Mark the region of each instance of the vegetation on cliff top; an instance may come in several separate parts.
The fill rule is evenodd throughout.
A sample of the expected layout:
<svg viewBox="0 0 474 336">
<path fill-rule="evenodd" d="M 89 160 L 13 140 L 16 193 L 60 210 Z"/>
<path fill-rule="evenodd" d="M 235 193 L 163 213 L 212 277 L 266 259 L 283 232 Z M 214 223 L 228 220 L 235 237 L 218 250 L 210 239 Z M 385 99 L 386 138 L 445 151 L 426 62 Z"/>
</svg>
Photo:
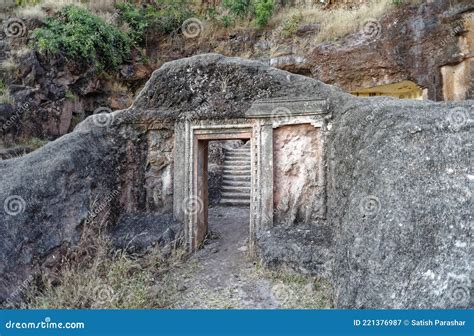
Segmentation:
<svg viewBox="0 0 474 336">
<path fill-rule="evenodd" d="M 312 40 L 317 43 L 339 38 L 358 30 L 365 21 L 380 18 L 396 5 L 418 2 L 418 0 L 370 0 L 354 8 L 337 7 L 326 9 L 320 6 L 309 8 L 297 6 L 277 6 L 275 0 L 223 0 L 216 3 L 198 6 L 193 0 L 157 0 L 152 3 L 143 3 L 138 6 L 136 1 L 104 1 L 99 3 L 92 1 L 75 1 L 73 5 L 63 5 L 72 1 L 60 0 L 53 3 L 49 0 L 22 0 L 23 9 L 21 15 L 39 17 L 43 16 L 44 26 L 34 31 L 33 38 L 35 49 L 43 53 L 62 54 L 72 60 L 91 60 L 100 68 L 114 68 L 128 58 L 134 47 L 139 50 L 147 46 L 149 37 L 155 39 L 160 36 L 170 35 L 174 39 L 174 34 L 180 32 L 184 22 L 192 17 L 202 23 L 200 27 L 202 38 L 211 39 L 231 30 L 237 31 L 241 29 L 271 29 L 285 39 L 291 36 L 302 26 L 316 23 L 321 27 Z M 44 8 L 53 8 L 53 16 L 48 11 Z"/>
<path fill-rule="evenodd" d="M 115 68 L 120 64 L 129 56 L 131 48 L 131 41 L 128 35 L 96 16 L 87 10 L 73 5 L 64 8 L 53 17 L 44 19 L 44 27 L 36 29 L 33 33 L 34 42 L 33 45 L 40 53 L 58 54 L 63 53 L 68 59 L 88 62 L 93 62 L 100 69 L 104 69 L 108 67 Z"/>
</svg>

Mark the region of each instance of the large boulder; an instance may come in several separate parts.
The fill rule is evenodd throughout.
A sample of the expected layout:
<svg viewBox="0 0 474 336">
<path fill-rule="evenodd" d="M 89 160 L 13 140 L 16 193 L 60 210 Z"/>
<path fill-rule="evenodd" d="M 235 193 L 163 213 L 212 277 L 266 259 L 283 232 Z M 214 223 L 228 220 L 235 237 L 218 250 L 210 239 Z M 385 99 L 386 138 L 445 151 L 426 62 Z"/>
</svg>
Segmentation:
<svg viewBox="0 0 474 336">
<path fill-rule="evenodd" d="M 448 308 L 473 306 L 469 301 L 471 286 L 470 271 L 472 224 L 472 101 L 461 104 L 439 104 L 428 102 L 381 100 L 371 100 L 365 106 L 349 109 L 335 118 L 328 146 L 329 163 L 328 212 L 330 225 L 334 227 L 335 256 L 333 274 L 338 306 L 342 308 Z"/>
</svg>

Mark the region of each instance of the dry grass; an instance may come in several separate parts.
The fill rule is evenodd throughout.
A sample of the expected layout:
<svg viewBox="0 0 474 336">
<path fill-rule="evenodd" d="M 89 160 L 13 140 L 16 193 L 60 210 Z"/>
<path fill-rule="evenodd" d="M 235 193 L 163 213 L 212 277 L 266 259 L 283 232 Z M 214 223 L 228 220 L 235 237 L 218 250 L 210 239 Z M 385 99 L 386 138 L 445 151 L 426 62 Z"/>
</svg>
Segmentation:
<svg viewBox="0 0 474 336">
<path fill-rule="evenodd" d="M 17 15 L 21 17 L 28 17 L 41 19 L 47 16 L 49 11 L 55 12 L 59 11 L 65 7 L 73 4 L 80 7 L 87 8 L 110 23 L 113 23 L 112 13 L 115 9 L 115 4 L 118 0 L 92 0 L 88 2 L 83 2 L 79 0 L 43 0 L 40 4 L 21 7 L 17 9 Z"/>
<path fill-rule="evenodd" d="M 357 8 L 350 9 L 343 6 L 326 9 L 322 6 L 316 5 L 310 7 L 304 6 L 288 6 L 280 8 L 271 18 L 268 25 L 264 30 L 271 30 L 273 34 L 272 39 L 275 44 L 283 44 L 282 39 L 293 38 L 296 31 L 305 25 L 312 24 L 320 24 L 320 32 L 309 37 L 298 38 L 305 41 L 303 42 L 308 45 L 316 45 L 323 42 L 337 40 L 360 30 L 368 20 L 379 20 L 385 15 L 397 7 L 392 0 L 369 0 Z M 204 31 L 201 35 L 201 40 L 217 40 L 231 33 L 238 33 L 257 29 L 251 20 L 244 19 L 242 20 L 237 20 L 229 27 L 224 27 L 216 21 L 207 22 Z M 422 0 L 407 0 L 406 2 L 412 4 L 419 4 Z M 227 46 L 217 46 L 217 51 L 221 48 L 225 55 Z M 299 41 L 292 41 L 296 43 Z"/>
<path fill-rule="evenodd" d="M 13 99 L 11 95 L 9 90 L 7 88 L 0 90 L 0 104 L 9 104 L 13 103 Z"/>
<path fill-rule="evenodd" d="M 288 36 L 298 28 L 304 25 L 315 23 L 322 25 L 320 31 L 316 38 L 316 42 L 330 41 L 343 37 L 360 29 L 364 22 L 369 19 L 373 19 L 377 20 L 394 8 L 394 5 L 391 0 L 374 0 L 353 10 L 342 8 L 338 8 L 330 10 L 325 10 L 319 7 L 299 9 L 297 8 L 284 8 L 278 14 L 274 16 L 270 22 L 270 26 L 277 27 L 276 30 L 284 32 L 284 37 Z"/>
<path fill-rule="evenodd" d="M 105 235 L 95 230 L 90 229 L 85 231 L 78 247 L 66 256 L 57 270 L 49 274 L 43 275 L 37 284 L 29 290 L 28 299 L 23 308 L 55 309 L 69 308 L 113 308 L 128 309 L 167 308 L 172 304 L 172 300 L 178 291 L 175 282 L 169 277 L 168 270 L 182 263 L 186 255 L 180 248 L 172 248 L 164 255 L 163 249 L 155 248 L 137 256 L 121 251 L 112 252 L 111 245 Z"/>
<path fill-rule="evenodd" d="M 21 57 L 24 56 L 32 51 L 32 49 L 26 46 L 23 46 L 18 49 L 15 50 L 15 53 L 17 57 Z"/>
<path fill-rule="evenodd" d="M 106 90 L 112 93 L 127 94 L 131 93 L 130 92 L 130 89 L 122 82 L 115 80 L 110 80 L 105 83 Z"/>
<path fill-rule="evenodd" d="M 4 60 L 0 65 L 1 68 L 5 71 L 10 74 L 14 73 L 18 68 L 18 65 L 13 57 L 9 57 L 9 58 Z"/>
<path fill-rule="evenodd" d="M 46 11 L 39 5 L 34 5 L 36 6 L 22 7 L 18 8 L 16 11 L 16 15 L 20 17 L 27 18 L 31 18 L 42 19 L 46 17 L 47 15 Z"/>
<path fill-rule="evenodd" d="M 27 138 L 21 139 L 15 144 L 16 146 L 27 147 L 31 148 L 34 150 L 38 149 L 46 145 L 49 141 L 48 140 L 44 140 L 34 137 L 30 137 L 32 138 Z"/>
<path fill-rule="evenodd" d="M 268 279 L 272 284 L 272 294 L 280 303 L 282 309 L 328 309 L 334 307 L 333 300 L 333 292 L 332 287 L 328 280 L 300 274 L 288 270 L 270 271 L 258 266 L 256 272 L 257 277 Z"/>
</svg>

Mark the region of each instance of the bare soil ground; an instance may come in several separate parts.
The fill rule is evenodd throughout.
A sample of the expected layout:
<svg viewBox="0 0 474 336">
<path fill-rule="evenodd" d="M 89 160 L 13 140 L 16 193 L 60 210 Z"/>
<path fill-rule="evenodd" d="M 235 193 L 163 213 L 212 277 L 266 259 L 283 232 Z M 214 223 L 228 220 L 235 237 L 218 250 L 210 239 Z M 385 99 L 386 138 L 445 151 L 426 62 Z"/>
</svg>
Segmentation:
<svg viewBox="0 0 474 336">
<path fill-rule="evenodd" d="M 276 308 L 324 308 L 329 306 L 328 289 L 325 284 L 317 282 L 313 279 L 296 275 L 278 275 L 262 270 L 257 263 L 249 254 L 247 249 L 249 220 L 249 208 L 226 207 L 218 206 L 209 209 L 210 238 L 202 249 L 195 254 L 189 261 L 171 277 L 176 280 L 180 294 L 172 308 L 222 308 L 226 309 L 237 308 L 271 309 Z"/>
</svg>

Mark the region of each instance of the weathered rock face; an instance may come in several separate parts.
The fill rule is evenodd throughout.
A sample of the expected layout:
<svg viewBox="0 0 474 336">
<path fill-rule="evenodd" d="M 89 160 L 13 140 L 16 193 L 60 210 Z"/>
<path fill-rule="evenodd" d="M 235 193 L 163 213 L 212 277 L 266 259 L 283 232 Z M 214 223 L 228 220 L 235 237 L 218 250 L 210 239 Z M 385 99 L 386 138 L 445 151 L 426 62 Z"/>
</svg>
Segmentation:
<svg viewBox="0 0 474 336">
<path fill-rule="evenodd" d="M 216 123 L 241 120 L 252 103 L 258 98 L 309 97 L 327 100 L 327 139 L 320 144 L 321 152 L 315 151 L 316 142 L 302 128 L 290 135 L 285 128 L 275 142 L 282 144 L 287 137 L 289 149 L 295 143 L 308 152 L 301 160 L 295 159 L 299 173 L 289 175 L 299 181 L 304 176 L 311 177 L 312 160 L 322 153 L 325 157 L 327 207 L 324 218 L 309 221 L 302 210 L 285 226 L 277 220 L 257 237 L 258 252 L 268 266 L 286 267 L 321 276 L 329 276 L 334 284 L 337 308 L 445 308 L 469 306 L 470 274 L 470 238 L 472 231 L 471 194 L 469 187 L 472 177 L 470 161 L 473 101 L 455 104 L 383 99 L 363 99 L 354 97 L 321 82 L 268 67 L 260 63 L 214 55 L 203 55 L 166 64 L 154 74 L 130 109 L 86 120 L 73 132 L 22 158 L 0 162 L 0 200 L 5 205 L 0 221 L 0 299 L 5 300 L 10 292 L 33 271 L 54 261 L 55 254 L 77 242 L 83 230 L 95 221 L 108 222 L 119 245 L 124 237 L 142 232 L 158 218 L 164 219 L 151 231 L 156 239 L 146 239 L 138 244 L 139 249 L 160 240 L 168 241 L 177 229 L 167 230 L 176 223 L 166 224 L 174 191 L 170 186 L 175 177 L 169 173 L 176 154 L 175 122 L 188 119 L 211 120 Z M 308 188 L 299 194 L 291 189 L 289 195 L 305 202 L 312 199 L 314 189 Z M 128 228 L 135 221 L 141 229 Z M 280 169 L 276 175 L 294 170 Z"/>
<path fill-rule="evenodd" d="M 466 307 L 469 303 L 469 291 L 471 286 L 469 258 L 470 252 L 469 237 L 472 233 L 471 191 L 469 185 L 472 175 L 469 165 L 471 124 L 469 119 L 473 112 L 472 101 L 465 105 L 407 104 L 403 102 L 373 101 L 370 106 L 357 108 L 357 113 L 349 111 L 335 119 L 334 128 L 328 148 L 329 153 L 328 210 L 329 221 L 335 226 L 335 254 L 334 280 L 338 291 L 337 302 L 342 307 L 358 307 L 363 308 L 385 306 L 404 308 Z M 379 292 L 377 296 L 368 293 Z"/>
<path fill-rule="evenodd" d="M 407 4 L 400 6 L 380 19 L 362 22 L 360 31 L 333 42 L 315 43 L 319 30 L 318 22 L 300 27 L 293 37 L 285 38 L 279 35 L 273 27 L 267 31 L 248 30 L 221 37 L 215 40 L 187 41 L 177 54 L 175 48 L 171 51 L 161 50 L 160 59 L 172 60 L 183 55 L 189 56 L 202 52 L 216 51 L 224 53 L 228 56 L 250 57 L 277 68 L 311 77 L 336 86 L 348 91 L 411 80 L 427 92 L 427 98 L 436 101 L 473 99 L 474 84 L 471 80 L 472 56 L 474 50 L 471 42 L 474 29 L 474 8 L 471 0 L 462 0 L 454 2 L 442 0 L 434 0 L 415 5 Z"/>
<path fill-rule="evenodd" d="M 0 131 L 0 140 L 5 142 L 14 141 L 19 138 L 37 137 L 43 139 L 54 139 L 70 132 L 78 122 L 99 109 L 123 109 L 129 107 L 132 102 L 132 92 L 125 92 L 127 88 L 124 83 L 141 85 L 144 81 L 143 76 L 149 77 L 151 70 L 144 66 L 128 66 L 126 73 L 122 68 L 120 88 L 109 88 L 110 82 L 101 75 L 94 66 L 70 62 L 62 57 L 51 58 L 39 54 L 20 44 L 17 48 L 24 48 L 6 52 L 7 56 L 15 61 L 16 69 L 12 73 L 0 69 L 0 78 L 8 85 L 12 99 L 9 105 L 10 114 L 2 113 L 4 118 L 0 117 L 1 126 Z M 16 38 L 3 42 L 8 45 L 16 43 Z"/>
<path fill-rule="evenodd" d="M 274 221 L 285 226 L 290 226 L 296 223 L 308 224 L 314 221 L 317 216 L 321 211 L 322 203 L 322 187 L 318 184 L 322 157 L 320 133 L 318 129 L 309 124 L 280 127 L 274 131 L 273 147 L 274 153 L 274 212 Z"/>
</svg>

